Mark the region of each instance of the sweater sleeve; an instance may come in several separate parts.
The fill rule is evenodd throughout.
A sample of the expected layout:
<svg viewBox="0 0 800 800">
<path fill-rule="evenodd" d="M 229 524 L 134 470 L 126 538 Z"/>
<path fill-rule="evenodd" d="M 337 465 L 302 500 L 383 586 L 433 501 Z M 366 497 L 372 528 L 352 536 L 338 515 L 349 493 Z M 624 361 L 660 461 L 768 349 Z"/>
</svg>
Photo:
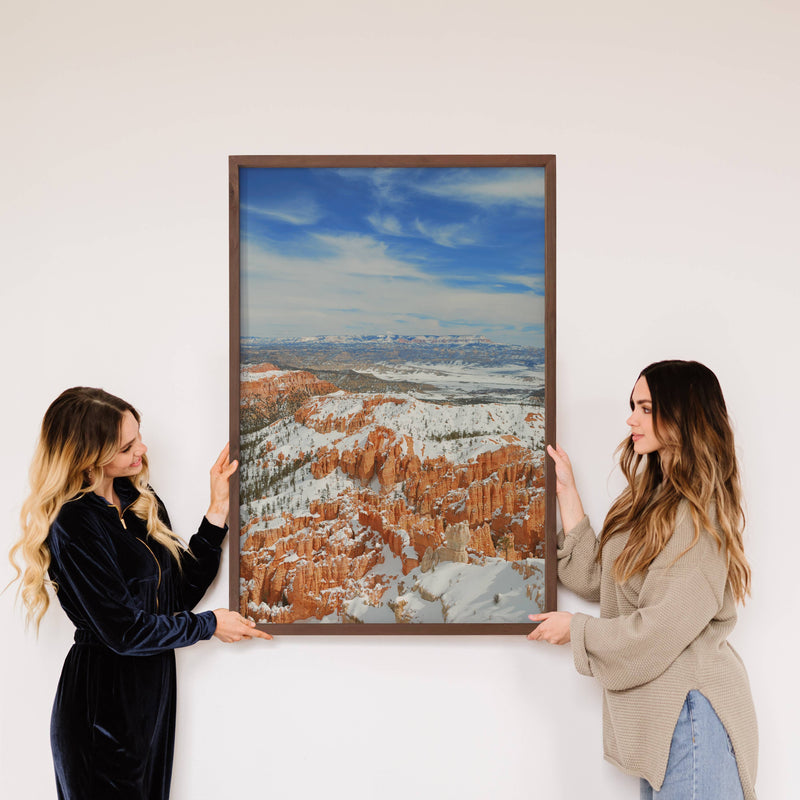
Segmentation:
<svg viewBox="0 0 800 800">
<path fill-rule="evenodd" d="M 600 598 L 601 567 L 597 560 L 599 545 L 587 515 L 566 535 L 561 530 L 558 537 L 558 578 L 567 588 L 588 600 L 598 602 Z"/>
<path fill-rule="evenodd" d="M 624 690 L 648 683 L 662 674 L 701 633 L 722 608 L 727 581 L 727 568 L 725 550 L 718 547 L 717 540 L 706 531 L 701 531 L 699 542 L 686 552 L 694 537 L 694 527 L 690 516 L 686 514 L 678 524 L 671 540 L 677 560 L 662 567 L 649 569 L 643 581 L 637 610 L 632 613 L 614 618 L 597 618 L 578 613 L 573 616 L 571 627 L 572 648 L 576 669 L 582 674 L 595 677 L 607 690 Z"/>
<path fill-rule="evenodd" d="M 138 607 L 130 593 L 106 533 L 91 527 L 71 532 L 57 519 L 53 524 L 49 538 L 52 554 L 51 575 L 57 584 L 65 606 L 78 626 L 88 628 L 108 647 L 118 654 L 144 656 L 156 654 L 211 638 L 216 628 L 216 619 L 212 611 L 196 614 L 186 611 L 170 614 L 149 613 Z"/>
</svg>

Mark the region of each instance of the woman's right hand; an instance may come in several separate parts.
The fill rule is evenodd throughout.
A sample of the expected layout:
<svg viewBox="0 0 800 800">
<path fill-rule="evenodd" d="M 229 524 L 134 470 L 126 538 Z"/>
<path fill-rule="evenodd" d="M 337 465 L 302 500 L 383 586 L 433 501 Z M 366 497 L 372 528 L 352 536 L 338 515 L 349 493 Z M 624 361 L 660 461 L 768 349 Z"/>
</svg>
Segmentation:
<svg viewBox="0 0 800 800">
<path fill-rule="evenodd" d="M 556 493 L 559 495 L 568 493 L 572 491 L 577 492 L 571 462 L 566 452 L 557 443 L 554 448 L 551 444 L 547 446 L 547 451 L 554 462 L 556 478 Z"/>
<path fill-rule="evenodd" d="M 252 638 L 273 639 L 271 635 L 258 629 L 254 621 L 246 619 L 237 612 L 222 608 L 218 608 L 213 611 L 217 621 L 217 625 L 214 636 L 226 643 L 230 643 Z"/>
<path fill-rule="evenodd" d="M 585 515 L 580 497 L 578 493 L 570 460 L 567 454 L 557 443 L 554 447 L 548 444 L 547 451 L 554 463 L 556 479 L 556 492 L 563 528 L 566 534 L 581 521 Z"/>
</svg>

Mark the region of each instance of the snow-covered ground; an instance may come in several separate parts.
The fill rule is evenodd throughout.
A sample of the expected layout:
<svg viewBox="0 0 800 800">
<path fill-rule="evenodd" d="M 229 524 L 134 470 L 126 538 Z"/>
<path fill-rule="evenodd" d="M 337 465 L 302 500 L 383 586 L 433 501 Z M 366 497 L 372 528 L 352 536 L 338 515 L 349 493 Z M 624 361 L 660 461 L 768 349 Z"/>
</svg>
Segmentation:
<svg viewBox="0 0 800 800">
<path fill-rule="evenodd" d="M 453 399 L 476 394 L 523 398 L 544 386 L 544 372 L 533 370 L 521 364 L 504 364 L 492 367 L 457 361 L 443 363 L 422 363 L 408 362 L 401 364 L 377 363 L 374 367 L 364 372 L 383 380 L 411 382 L 436 386 L 436 391 L 416 389 L 414 395 L 433 399 Z"/>
<path fill-rule="evenodd" d="M 324 433 L 289 418 L 280 420 L 261 430 L 243 437 L 243 444 L 254 446 L 257 452 L 269 451 L 266 466 L 244 462 L 240 471 L 243 488 L 271 473 L 305 455 L 315 455 L 322 447 L 335 448 L 340 454 L 365 447 L 370 432 L 379 426 L 394 431 L 403 455 L 409 454 L 410 447 L 420 459 L 444 457 L 453 464 L 466 464 L 482 454 L 515 444 L 540 454 L 544 441 L 544 418 L 537 406 L 501 403 L 458 406 L 428 403 L 406 395 L 395 395 L 396 402 L 383 403 L 370 411 L 365 425 L 348 435 L 336 430 Z M 256 516 L 263 516 L 268 506 L 275 515 L 282 511 L 298 514 L 313 500 L 330 500 L 354 488 L 354 481 L 339 469 L 320 479 L 313 478 L 310 465 L 306 463 L 272 485 L 268 499 L 256 499 L 240 510 L 242 524 Z M 338 392 L 309 400 L 315 409 L 308 422 L 320 425 L 331 415 L 336 419 L 352 419 L 362 412 L 366 401 L 373 399 L 375 395 Z"/>
<path fill-rule="evenodd" d="M 240 379 L 242 383 L 260 381 L 266 379 L 273 380 L 290 373 L 284 370 L 250 370 L 246 368 L 242 368 L 240 375 Z"/>
<path fill-rule="evenodd" d="M 426 574 L 417 568 L 405 576 L 397 575 L 378 603 L 371 605 L 359 597 L 351 601 L 347 609 L 347 616 L 353 621 L 368 623 L 386 622 L 429 623 L 526 623 L 530 613 L 538 613 L 544 609 L 544 559 L 529 559 L 519 562 L 507 562 L 499 558 L 489 558 L 482 564 L 467 564 L 441 562 Z M 380 566 L 373 571 L 380 572 Z"/>
<path fill-rule="evenodd" d="M 270 456 L 296 457 L 300 452 L 315 452 L 322 446 L 335 446 L 340 453 L 358 446 L 363 447 L 371 430 L 378 426 L 393 430 L 398 438 L 409 436 L 413 440 L 415 453 L 422 458 L 446 457 L 455 463 L 464 463 L 480 453 L 496 450 L 513 442 L 536 450 L 543 447 L 544 421 L 540 407 L 526 404 L 490 403 L 459 406 L 426 402 L 404 393 L 389 396 L 396 401 L 382 403 L 368 412 L 368 423 L 350 435 L 335 430 L 327 433 L 320 433 L 314 428 L 295 422 L 293 418 L 281 420 L 254 435 L 272 443 L 275 449 Z M 314 410 L 308 419 L 310 424 L 320 428 L 328 417 L 344 420 L 352 419 L 363 410 L 365 402 L 374 398 L 371 394 L 346 393 L 341 391 L 310 400 Z"/>
<path fill-rule="evenodd" d="M 307 622 L 316 623 L 433 623 L 527 623 L 529 614 L 541 612 L 544 608 L 544 560 L 533 558 L 515 562 L 507 562 L 500 558 L 486 558 L 482 564 L 441 562 L 425 574 L 419 567 L 404 576 L 400 559 L 394 556 L 388 547 L 383 547 L 383 561 L 368 574 L 388 580 L 388 587 L 379 600 L 371 601 L 360 594 L 349 601 L 344 616 L 332 614 L 319 620 L 311 619 Z M 249 611 L 256 618 L 269 615 L 269 606 L 251 604 Z"/>
</svg>

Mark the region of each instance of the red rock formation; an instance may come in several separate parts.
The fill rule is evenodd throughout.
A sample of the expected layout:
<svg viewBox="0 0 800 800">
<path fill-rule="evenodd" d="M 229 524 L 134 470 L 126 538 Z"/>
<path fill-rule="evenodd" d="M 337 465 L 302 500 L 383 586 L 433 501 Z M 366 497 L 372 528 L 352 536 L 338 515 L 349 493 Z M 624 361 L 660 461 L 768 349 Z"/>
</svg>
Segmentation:
<svg viewBox="0 0 800 800">
<path fill-rule="evenodd" d="M 374 474 L 375 456 L 375 449 L 373 444 L 369 443 L 365 449 L 358 455 L 357 464 L 356 477 L 364 484 L 368 483 Z"/>
<path fill-rule="evenodd" d="M 240 388 L 240 402 L 243 412 L 253 415 L 268 423 L 280 416 L 283 410 L 296 408 L 313 396 L 326 394 L 337 391 L 337 387 L 329 382 L 317 379 L 313 374 L 303 371 L 282 372 L 269 363 L 254 365 L 248 365 L 243 369 L 251 374 L 265 374 L 262 378 L 242 382 Z"/>
<path fill-rule="evenodd" d="M 496 557 L 496 552 L 493 540 L 492 541 L 490 530 L 488 525 L 482 525 L 472 531 L 472 536 L 467 549 L 482 556 L 492 557 Z"/>
<path fill-rule="evenodd" d="M 273 374 L 269 373 L 276 370 L 272 364 L 263 364 L 247 368 L 252 373 L 265 372 L 265 377 L 258 380 L 245 381 L 241 385 L 241 393 L 242 403 L 246 404 L 255 399 L 268 399 L 283 398 L 299 394 L 306 396 L 319 395 L 337 391 L 337 387 L 329 382 L 317 379 L 313 374 L 302 371 L 296 371 L 285 373 L 278 371 Z"/>
<path fill-rule="evenodd" d="M 311 501 L 306 512 L 247 520 L 241 531 L 245 537 L 241 562 L 242 608 L 260 621 L 285 622 L 345 613 L 347 603 L 356 596 L 377 601 L 387 588 L 380 572 L 385 547 L 400 560 L 404 575 L 417 567 L 428 548 L 435 550 L 443 546 L 445 525 L 466 522 L 471 534 L 466 548 L 471 560 L 499 557 L 515 560 L 543 554 L 544 478 L 542 464 L 512 435 L 497 436 L 495 449 L 484 451 L 465 463 L 452 463 L 444 457 L 426 458 L 417 453 L 411 438 L 374 424 L 374 410 L 382 404 L 408 401 L 377 395 L 361 399 L 352 412 L 338 418 L 327 412 L 323 399 L 311 397 L 294 414 L 294 420 L 320 433 L 339 432 L 348 436 L 369 424 L 368 434 L 359 445 L 342 451 L 334 443 L 319 448 L 308 463 L 312 476 L 319 481 L 338 469 L 355 482 L 352 489 L 328 501 Z M 325 388 L 309 373 L 295 373 L 304 377 L 284 380 L 283 386 Z M 293 457 L 272 453 L 273 446 L 266 444 L 262 458 L 274 465 L 291 464 Z M 540 415 L 532 412 L 525 420 L 532 425 L 541 425 Z"/>
<path fill-rule="evenodd" d="M 363 398 L 359 410 L 347 416 L 334 418 L 331 412 L 321 418 L 322 403 L 310 401 L 297 411 L 294 416 L 295 421 L 315 430 L 320 433 L 329 433 L 335 430 L 348 435 L 360 430 L 374 420 L 373 410 L 380 405 L 388 403 L 401 405 L 406 401 L 401 398 L 397 398 L 380 395 L 376 395 Z"/>
<path fill-rule="evenodd" d="M 339 453 L 336 448 L 323 446 L 317 452 L 310 466 L 314 478 L 320 479 L 331 473 L 339 465 Z"/>
</svg>

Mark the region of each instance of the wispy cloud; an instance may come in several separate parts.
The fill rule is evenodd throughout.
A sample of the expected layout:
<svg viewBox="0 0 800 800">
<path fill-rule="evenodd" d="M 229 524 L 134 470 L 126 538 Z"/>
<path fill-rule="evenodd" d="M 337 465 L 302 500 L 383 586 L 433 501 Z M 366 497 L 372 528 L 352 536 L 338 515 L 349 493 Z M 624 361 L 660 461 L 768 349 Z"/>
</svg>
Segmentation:
<svg viewBox="0 0 800 800">
<path fill-rule="evenodd" d="M 409 280 L 429 280 L 429 276 L 415 265 L 389 255 L 386 244 L 369 236 L 357 234 L 319 234 L 314 234 L 314 239 L 323 245 L 326 254 L 317 261 L 311 262 L 329 270 L 333 269 L 340 277 L 374 278 L 393 278 Z"/>
<path fill-rule="evenodd" d="M 280 206 L 273 207 L 248 205 L 242 206 L 242 211 L 258 216 L 275 219 L 292 225 L 301 226 L 313 225 L 321 219 L 323 213 L 312 199 L 299 199 L 291 201 L 282 201 Z"/>
<path fill-rule="evenodd" d="M 498 283 L 509 285 L 518 285 L 523 286 L 537 293 L 544 294 L 544 274 L 499 274 L 495 276 Z"/>
<path fill-rule="evenodd" d="M 441 246 L 451 248 L 476 244 L 476 239 L 473 227 L 466 223 L 446 224 L 436 224 L 415 219 L 415 227 L 419 234 Z"/>
<path fill-rule="evenodd" d="M 487 168 L 452 168 L 437 170 L 413 169 L 341 169 L 338 174 L 350 180 L 362 180 L 368 185 L 375 199 L 388 205 L 407 204 L 413 194 L 423 194 L 482 205 L 520 205 L 528 207 L 544 207 L 544 172 L 542 168 L 521 167 Z"/>
<path fill-rule="evenodd" d="M 453 248 L 477 244 L 478 239 L 475 224 L 468 223 L 439 224 L 417 218 L 410 224 L 406 226 L 395 216 L 388 214 L 373 213 L 366 218 L 377 234 L 399 237 L 421 239 L 432 242 L 442 247 Z"/>
<path fill-rule="evenodd" d="M 403 228 L 402 224 L 398 218 L 389 214 L 381 214 L 376 212 L 368 216 L 367 220 L 374 230 L 378 233 L 397 237 L 407 236 L 408 234 Z"/>
<path fill-rule="evenodd" d="M 542 169 L 519 168 L 502 170 L 487 169 L 485 173 L 480 170 L 449 170 L 442 179 L 417 184 L 416 188 L 422 192 L 441 197 L 484 205 L 513 204 L 536 207 L 544 207 L 544 174 Z"/>
<path fill-rule="evenodd" d="M 403 189 L 405 182 L 405 178 L 409 173 L 409 169 L 397 168 L 343 168 L 336 171 L 338 175 L 348 180 L 358 180 L 366 183 L 377 200 L 391 205 L 403 202 Z"/>
</svg>

